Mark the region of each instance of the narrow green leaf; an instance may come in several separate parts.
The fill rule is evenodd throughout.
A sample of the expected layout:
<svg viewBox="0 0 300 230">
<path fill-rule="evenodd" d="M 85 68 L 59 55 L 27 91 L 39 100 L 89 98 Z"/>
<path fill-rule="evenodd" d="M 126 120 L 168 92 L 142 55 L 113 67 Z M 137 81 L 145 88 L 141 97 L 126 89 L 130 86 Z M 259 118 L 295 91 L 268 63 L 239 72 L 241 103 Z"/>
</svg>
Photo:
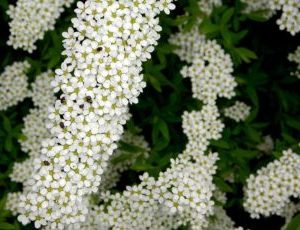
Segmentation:
<svg viewBox="0 0 300 230">
<path fill-rule="evenodd" d="M 287 230 L 300 230 L 300 214 L 297 215 L 293 217 L 293 218 L 288 225 L 286 229 Z"/>
</svg>

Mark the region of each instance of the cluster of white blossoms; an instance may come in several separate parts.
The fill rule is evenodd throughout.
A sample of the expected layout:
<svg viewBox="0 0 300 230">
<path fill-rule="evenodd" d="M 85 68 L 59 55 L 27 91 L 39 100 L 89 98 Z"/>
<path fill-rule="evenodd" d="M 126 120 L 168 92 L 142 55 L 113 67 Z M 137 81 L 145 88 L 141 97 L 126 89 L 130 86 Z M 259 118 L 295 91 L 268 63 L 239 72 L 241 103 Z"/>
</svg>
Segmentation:
<svg viewBox="0 0 300 230">
<path fill-rule="evenodd" d="M 292 197 L 296 198 L 300 197 L 300 156 L 289 149 L 283 152 L 283 156 L 257 171 L 257 175 L 252 175 L 247 179 L 247 183 L 244 189 L 245 194 L 244 207 L 250 213 L 252 218 L 259 218 L 260 215 L 264 216 L 268 216 L 276 214 L 281 215 L 286 205 L 290 203 L 290 198 Z"/>
<path fill-rule="evenodd" d="M 47 120 L 47 108 L 53 103 L 55 99 L 53 91 L 50 83 L 53 78 L 53 72 L 49 71 L 38 75 L 35 81 L 31 85 L 32 90 L 28 94 L 31 98 L 35 106 L 24 119 L 24 127 L 22 130 L 22 136 L 19 141 L 20 142 L 22 151 L 27 152 L 29 156 L 25 161 L 21 162 L 16 162 L 13 167 L 11 174 L 9 175 L 11 180 L 23 184 L 23 192 L 29 191 L 31 187 L 32 183 L 32 178 L 34 171 L 35 159 L 39 157 L 40 152 L 41 148 L 41 142 L 45 139 L 50 137 L 50 133 L 47 129 L 45 124 Z M 20 211 L 19 207 L 21 192 L 17 192 L 15 193 L 9 193 L 7 198 L 6 209 L 10 210 L 15 216 Z"/>
<path fill-rule="evenodd" d="M 293 35 L 294 35 L 300 31 L 300 2 L 297 0 L 243 0 L 241 1 L 247 4 L 247 6 L 244 12 L 249 13 L 255 11 L 263 10 L 267 10 L 268 11 L 265 16 L 269 18 L 277 12 L 275 11 L 281 11 L 281 15 L 277 22 L 278 25 L 281 30 L 286 30 L 292 34 Z"/>
<path fill-rule="evenodd" d="M 181 60 L 185 61 L 189 64 L 183 68 L 181 72 L 183 76 L 191 78 L 193 96 L 206 104 L 212 104 L 216 102 L 217 97 L 224 97 L 230 99 L 235 95 L 234 89 L 237 84 L 232 74 L 233 70 L 233 64 L 229 55 L 225 53 L 221 46 L 214 40 L 207 40 L 204 35 L 200 34 L 197 28 L 193 28 L 189 33 L 180 32 L 171 37 L 170 43 L 180 47 L 175 50 L 175 52 Z"/>
<path fill-rule="evenodd" d="M 179 158 L 171 161 L 171 167 L 166 171 L 160 174 L 157 180 L 145 173 L 141 178 L 141 183 L 127 188 L 121 195 L 119 193 L 107 196 L 104 204 L 99 207 L 97 213 L 99 225 L 102 225 L 102 229 L 173 229 L 184 224 L 190 224 L 191 229 L 201 229 L 207 225 L 207 216 L 211 214 L 213 209 L 212 192 L 214 188 L 212 181 L 212 176 L 215 172 L 216 168 L 214 165 L 217 158 L 217 154 L 210 154 L 206 156 L 198 153 L 191 153 L 198 158 L 191 157 L 190 153 L 184 152 Z"/>
<path fill-rule="evenodd" d="M 195 149 L 200 150 L 204 152 L 209 144 L 209 140 L 216 140 L 221 138 L 221 133 L 225 125 L 218 119 L 220 115 L 218 109 L 215 105 L 204 105 L 201 111 L 184 112 L 182 117 L 183 121 L 182 120 L 183 131 L 187 136 L 189 141 L 186 148 L 189 149 Z"/>
<path fill-rule="evenodd" d="M 7 108 L 15 105 L 27 97 L 29 92 L 28 87 L 28 83 L 26 73 L 30 67 L 30 64 L 26 61 L 22 62 L 15 62 L 11 65 L 5 67 L 4 71 L 0 76 L 1 81 L 0 84 L 0 111 L 2 110 L 6 110 Z"/>
<path fill-rule="evenodd" d="M 188 143 L 184 152 L 175 159 L 171 159 L 171 165 L 165 172 L 161 172 L 156 180 L 145 173 L 140 177 L 141 183 L 137 185 L 128 186 L 124 192 L 112 194 L 109 192 L 100 194 L 102 201 L 100 206 L 94 205 L 90 206 L 91 211 L 85 224 L 80 227 L 80 229 L 160 229 L 175 229 L 182 225 L 188 225 L 192 229 L 206 229 L 209 225 L 209 216 L 213 215 L 215 205 L 212 198 L 215 187 L 212 180 L 216 170 L 215 162 L 218 158 L 217 153 L 211 153 L 208 149 L 209 141 L 213 139 L 219 139 L 224 126 L 219 119 L 219 112 L 216 106 L 215 100 L 219 97 L 225 95 L 225 93 L 218 93 L 208 101 L 204 99 L 206 105 L 199 111 L 185 112 L 183 115 L 183 129 L 188 138 Z M 194 55 L 201 61 L 205 57 L 209 59 L 214 63 L 218 63 L 224 60 L 228 61 L 222 67 L 225 82 L 227 77 L 234 82 L 231 75 L 228 74 L 228 68 L 224 68 L 227 64 L 232 67 L 232 63 L 230 59 L 224 58 L 225 55 L 223 50 L 213 50 L 211 55 L 208 49 L 205 56 L 197 54 L 198 51 L 203 53 L 201 46 L 206 43 L 200 43 L 200 47 L 197 39 L 205 39 L 199 35 L 193 40 L 186 36 L 186 40 L 180 44 L 183 51 L 186 46 L 189 52 L 182 52 L 188 60 L 193 60 Z M 207 80 L 207 87 L 212 89 L 215 82 L 213 73 L 210 74 L 211 78 Z M 227 95 L 234 95 L 233 91 L 234 87 L 230 86 L 227 90 Z M 221 68 L 216 74 L 220 76 Z M 191 85 L 195 85 L 194 80 Z M 216 55 L 215 59 L 212 55 Z"/>
<path fill-rule="evenodd" d="M 271 10 L 281 10 L 282 12 L 281 17 L 277 20 L 277 24 L 278 24 L 280 29 L 282 30 L 286 30 L 292 34 L 293 35 L 294 35 L 300 31 L 300 4 L 299 0 L 274 0 L 270 1 Z"/>
<path fill-rule="evenodd" d="M 53 30 L 55 22 L 63 11 L 65 7 L 69 7 L 74 0 L 18 0 L 15 6 L 9 4 L 9 9 L 7 13 L 12 20 L 9 24 L 10 28 L 10 35 L 9 39 L 7 43 L 15 49 L 20 48 L 31 53 L 32 51 L 36 49 L 35 41 L 42 39 L 45 33 L 49 30 Z"/>
<path fill-rule="evenodd" d="M 6 198 L 5 209 L 10 210 L 13 215 L 17 215 L 18 211 L 19 197 L 20 199 L 21 192 L 15 192 L 13 193 L 8 193 Z"/>
<path fill-rule="evenodd" d="M 248 116 L 249 116 L 251 108 L 243 102 L 237 101 L 233 105 L 229 107 L 224 109 L 224 115 L 229 118 L 237 122 L 245 121 Z"/>
<path fill-rule="evenodd" d="M 17 163 L 14 164 L 12 173 L 10 175 L 11 180 L 17 182 L 22 183 L 25 187 L 27 184 L 28 178 L 30 178 L 33 172 L 34 164 L 34 159 L 39 156 L 41 148 L 41 144 L 43 140 L 50 137 L 50 133 L 47 129 L 45 124 L 47 120 L 47 109 L 55 100 L 54 94 L 50 84 L 53 79 L 53 72 L 49 71 L 37 76 L 35 81 L 31 85 L 32 90 L 28 94 L 31 98 L 35 107 L 36 108 L 31 109 L 28 115 L 24 119 L 24 127 L 22 130 L 22 136 L 19 141 L 20 142 L 22 151 L 27 152 L 29 156 L 29 158 L 23 162 Z"/>
<path fill-rule="evenodd" d="M 288 56 L 288 60 L 297 64 L 297 69 L 296 71 L 292 73 L 294 75 L 300 79 L 300 46 L 298 46 L 294 53 L 290 53 Z"/>
<path fill-rule="evenodd" d="M 116 142 L 120 139 L 123 133 L 123 126 L 129 117 L 128 104 L 138 102 L 137 98 L 145 86 L 141 73 L 142 67 L 142 62 L 150 58 L 150 54 L 160 37 L 158 33 L 161 29 L 157 16 L 162 10 L 167 13 L 175 7 L 171 0 L 151 0 L 146 2 L 142 0 L 129 1 L 125 0 L 116 1 L 106 0 L 89 0 L 77 3 L 76 18 L 72 19 L 73 26 L 63 33 L 65 49 L 63 53 L 66 57 L 60 68 L 56 70 L 56 75 L 52 85 L 55 91 L 60 93 L 60 97 L 50 109 L 49 120 L 47 127 L 51 133 L 51 138 L 43 141 L 41 155 L 35 161 L 33 177 L 31 189 L 21 196 L 19 220 L 24 224 L 34 221 L 37 228 L 45 225 L 54 229 L 60 229 L 68 225 L 84 221 L 88 210 L 85 197 L 97 191 L 101 181 L 101 176 L 107 167 L 109 158 L 117 146 Z"/>
</svg>

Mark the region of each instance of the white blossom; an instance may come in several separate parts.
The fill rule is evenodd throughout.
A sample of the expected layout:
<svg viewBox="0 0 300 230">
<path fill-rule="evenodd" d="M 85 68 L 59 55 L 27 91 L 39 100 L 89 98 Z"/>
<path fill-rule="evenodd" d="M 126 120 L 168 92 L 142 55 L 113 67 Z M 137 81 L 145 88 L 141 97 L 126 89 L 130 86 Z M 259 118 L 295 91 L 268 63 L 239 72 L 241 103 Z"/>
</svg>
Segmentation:
<svg viewBox="0 0 300 230">
<path fill-rule="evenodd" d="M 237 84 L 232 76 L 233 68 L 233 64 L 229 55 L 224 52 L 220 45 L 219 46 L 215 40 L 207 40 L 203 34 L 202 36 L 196 27 L 189 32 L 185 33 L 181 32 L 171 37 L 170 42 L 180 47 L 174 51 L 183 61 L 190 63 L 181 70 L 182 76 L 191 78 L 193 96 L 207 104 L 212 104 L 216 102 L 217 97 L 224 97 L 230 99 L 235 95 L 234 90 Z"/>
<path fill-rule="evenodd" d="M 297 34 L 300 30 L 300 4 L 299 0 L 242 0 L 243 2 L 247 4 L 247 6 L 245 10 L 246 13 L 250 13 L 256 11 L 261 11 L 265 10 L 269 11 L 264 15 L 268 18 L 269 18 L 277 12 L 275 11 L 281 11 L 281 15 L 279 19 L 277 19 L 277 23 L 279 26 L 280 30 L 286 30 L 292 35 L 293 35 Z"/>
<path fill-rule="evenodd" d="M 23 224 L 34 221 L 37 228 L 46 225 L 53 229 L 61 229 L 69 225 L 84 221 L 88 209 L 85 197 L 97 191 L 101 181 L 101 177 L 108 164 L 108 160 L 117 146 L 116 142 L 120 139 L 123 132 L 123 126 L 129 117 L 128 104 L 137 103 L 137 98 L 145 86 L 141 73 L 142 67 L 142 62 L 150 58 L 150 55 L 158 41 L 160 28 L 157 16 L 161 11 L 169 12 L 174 6 L 171 0 L 151 0 L 146 2 L 141 0 L 129 1 L 103 1 L 89 0 L 84 2 L 78 2 L 75 12 L 77 17 L 72 19 L 73 26 L 63 33 L 65 49 L 63 53 L 66 57 L 60 68 L 55 71 L 56 75 L 52 85 L 55 91 L 61 93 L 60 97 L 49 110 L 49 121 L 46 127 L 51 131 L 52 138 L 43 140 L 41 154 L 36 160 L 31 190 L 24 193 L 21 197 L 20 207 L 21 213 L 18 218 Z"/>
<path fill-rule="evenodd" d="M 300 195 L 300 182 L 299 178 L 300 170 L 300 156 L 292 151 L 291 148 L 283 152 L 283 156 L 257 171 L 256 175 L 252 175 L 247 179 L 247 183 L 244 189 L 245 194 L 244 207 L 250 213 L 252 218 L 259 218 L 260 216 L 281 215 L 284 207 L 290 203 L 290 197 L 298 198 Z"/>
<path fill-rule="evenodd" d="M 35 44 L 37 40 L 43 39 L 45 33 L 49 30 L 53 30 L 56 21 L 65 8 L 63 7 L 69 7 L 74 0 L 18 0 L 15 6 L 9 4 L 9 9 L 7 13 L 11 19 L 9 23 L 10 29 L 10 34 L 9 39 L 7 43 L 15 49 L 20 48 L 31 53 L 31 52 L 37 48 Z"/>
<path fill-rule="evenodd" d="M 15 105 L 27 97 L 29 93 L 26 73 L 30 66 L 28 62 L 24 61 L 25 62 L 15 62 L 11 65 L 5 67 L 4 71 L 0 76 L 1 81 L 0 82 L 0 110 L 6 110 L 7 108 Z"/>
<path fill-rule="evenodd" d="M 250 113 L 250 106 L 246 105 L 244 102 L 236 101 L 233 105 L 229 107 L 224 109 L 224 115 L 229 118 L 237 122 L 245 121 L 249 115 Z"/>
<path fill-rule="evenodd" d="M 292 73 L 294 75 L 300 79 L 300 46 L 298 47 L 297 48 L 294 53 L 290 53 L 288 56 L 288 60 L 297 64 L 297 69 L 296 71 Z"/>
</svg>

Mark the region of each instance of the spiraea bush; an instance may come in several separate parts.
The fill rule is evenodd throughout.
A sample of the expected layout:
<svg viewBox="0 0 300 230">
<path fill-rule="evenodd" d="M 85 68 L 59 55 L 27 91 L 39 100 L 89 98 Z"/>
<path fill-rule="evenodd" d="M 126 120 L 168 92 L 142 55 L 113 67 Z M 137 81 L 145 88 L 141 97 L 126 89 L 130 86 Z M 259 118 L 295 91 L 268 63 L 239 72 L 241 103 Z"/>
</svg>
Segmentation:
<svg viewBox="0 0 300 230">
<path fill-rule="evenodd" d="M 126 0 L 18 0 L 14 1 L 2 0 L 0 4 L 1 19 L 0 66 L 0 229 L 41 229 L 132 230 L 201 229 L 205 230 L 278 229 L 295 230 L 300 228 L 300 119 L 300 54 L 300 2 L 296 0 Z"/>
</svg>

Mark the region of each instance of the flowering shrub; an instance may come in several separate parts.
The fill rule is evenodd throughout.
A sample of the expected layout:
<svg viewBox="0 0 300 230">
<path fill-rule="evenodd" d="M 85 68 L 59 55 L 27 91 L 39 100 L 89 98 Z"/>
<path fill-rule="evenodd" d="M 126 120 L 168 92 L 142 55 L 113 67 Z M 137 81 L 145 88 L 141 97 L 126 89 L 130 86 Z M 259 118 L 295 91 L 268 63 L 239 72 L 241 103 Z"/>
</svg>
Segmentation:
<svg viewBox="0 0 300 230">
<path fill-rule="evenodd" d="M 182 229 L 224 230 L 261 229 L 296 229 L 300 227 L 299 188 L 299 137 L 300 127 L 299 60 L 300 3 L 296 0 L 279 1 L 253 0 L 146 0 L 89 0 L 83 1 L 63 0 L 18 0 L 10 5 L 4 0 L 0 4 L 2 32 L 1 40 L 0 111 L 0 229 Z"/>
</svg>

